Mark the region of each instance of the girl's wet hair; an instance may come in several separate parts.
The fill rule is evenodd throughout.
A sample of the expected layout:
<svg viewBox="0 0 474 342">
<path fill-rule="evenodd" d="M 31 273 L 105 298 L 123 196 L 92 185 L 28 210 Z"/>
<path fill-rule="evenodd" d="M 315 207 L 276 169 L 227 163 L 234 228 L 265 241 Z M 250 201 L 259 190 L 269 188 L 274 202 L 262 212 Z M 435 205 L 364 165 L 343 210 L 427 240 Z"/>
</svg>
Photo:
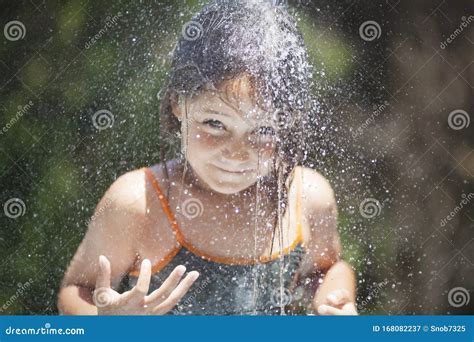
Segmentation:
<svg viewBox="0 0 474 342">
<path fill-rule="evenodd" d="M 281 202 L 285 207 L 287 200 L 286 188 L 281 185 L 295 165 L 302 164 L 306 156 L 307 147 L 304 135 L 307 118 L 312 112 L 311 83 L 312 73 L 303 39 L 294 20 L 283 7 L 275 5 L 275 1 L 239 0 L 215 0 L 206 6 L 188 22 L 183 26 L 182 33 L 175 48 L 171 70 L 166 88 L 162 98 L 160 110 L 161 122 L 161 131 L 168 137 L 177 135 L 180 130 L 181 123 L 172 113 L 172 101 L 176 101 L 181 96 L 191 97 L 206 89 L 215 89 L 225 81 L 241 80 L 243 74 L 250 85 L 251 91 L 257 105 L 265 110 L 280 127 L 272 178 L 277 180 L 282 195 Z M 226 90 L 224 96 L 232 97 Z"/>
<path fill-rule="evenodd" d="M 162 121 L 162 128 L 168 133 L 180 132 L 180 123 L 171 111 L 171 101 L 176 101 L 178 96 L 194 96 L 204 89 L 215 88 L 224 81 L 235 79 L 245 74 L 250 81 L 256 103 L 260 107 L 264 108 L 280 126 L 281 143 L 278 150 L 283 161 L 292 164 L 299 161 L 302 139 L 301 134 L 306 117 L 311 112 L 311 69 L 303 39 L 294 20 L 283 7 L 274 5 L 275 1 L 237 0 L 215 0 L 206 6 L 188 22 L 183 26 L 182 33 L 175 49 L 170 76 L 161 103 L 160 114 Z"/>
</svg>

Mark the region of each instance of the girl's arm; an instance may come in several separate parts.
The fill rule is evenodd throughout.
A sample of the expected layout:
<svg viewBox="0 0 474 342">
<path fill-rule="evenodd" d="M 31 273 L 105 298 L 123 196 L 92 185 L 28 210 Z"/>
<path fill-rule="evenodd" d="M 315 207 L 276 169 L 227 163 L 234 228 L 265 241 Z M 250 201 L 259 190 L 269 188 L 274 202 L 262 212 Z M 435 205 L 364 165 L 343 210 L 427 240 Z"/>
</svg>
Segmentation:
<svg viewBox="0 0 474 342">
<path fill-rule="evenodd" d="M 356 282 L 354 273 L 350 265 L 344 261 L 338 261 L 332 265 L 324 277 L 323 282 L 318 289 L 313 299 L 312 306 L 320 315 L 352 315 L 357 314 L 355 303 L 356 291 L 355 284 Z"/>
<path fill-rule="evenodd" d="M 134 264 L 136 257 L 135 252 L 136 248 L 135 237 L 140 230 L 140 226 L 144 224 L 143 205 L 144 200 L 140 193 L 140 181 L 143 188 L 143 176 L 138 175 L 133 171 L 118 178 L 108 190 L 97 206 L 95 212 L 90 221 L 86 235 L 77 250 L 64 276 L 58 297 L 58 309 L 60 314 L 71 315 L 97 315 L 97 309 L 92 300 L 93 292 L 95 288 L 96 278 L 99 269 L 98 262 L 100 254 L 104 255 L 111 261 L 112 267 L 111 272 L 112 286 L 117 286 L 123 276 Z"/>
<path fill-rule="evenodd" d="M 58 296 L 58 307 L 60 315 L 97 315 L 97 307 L 93 303 L 92 298 L 92 294 L 94 289 L 88 287 L 76 285 L 71 285 L 67 286 L 62 287 Z"/>
<path fill-rule="evenodd" d="M 304 195 L 303 210 L 309 231 L 305 237 L 310 255 L 313 271 L 317 270 L 325 275 L 312 300 L 312 309 L 320 314 L 358 314 L 355 307 L 356 289 L 356 282 L 355 275 L 350 265 L 346 262 L 341 260 L 342 249 L 337 228 L 337 208 L 334 193 L 329 183 L 322 175 L 311 169 L 304 169 L 303 177 L 304 181 L 303 191 Z"/>
</svg>

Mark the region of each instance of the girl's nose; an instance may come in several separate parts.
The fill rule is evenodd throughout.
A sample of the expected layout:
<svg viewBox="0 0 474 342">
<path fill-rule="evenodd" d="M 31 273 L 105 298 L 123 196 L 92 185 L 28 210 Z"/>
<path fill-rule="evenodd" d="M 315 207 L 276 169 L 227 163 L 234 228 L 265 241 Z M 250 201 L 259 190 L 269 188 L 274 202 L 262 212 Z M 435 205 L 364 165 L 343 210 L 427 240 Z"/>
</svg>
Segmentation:
<svg viewBox="0 0 474 342">
<path fill-rule="evenodd" d="M 235 159 L 241 161 L 243 161 L 249 158 L 248 146 L 247 142 L 245 138 L 242 138 L 232 142 L 227 145 L 224 149 L 224 156 L 228 159 Z"/>
</svg>

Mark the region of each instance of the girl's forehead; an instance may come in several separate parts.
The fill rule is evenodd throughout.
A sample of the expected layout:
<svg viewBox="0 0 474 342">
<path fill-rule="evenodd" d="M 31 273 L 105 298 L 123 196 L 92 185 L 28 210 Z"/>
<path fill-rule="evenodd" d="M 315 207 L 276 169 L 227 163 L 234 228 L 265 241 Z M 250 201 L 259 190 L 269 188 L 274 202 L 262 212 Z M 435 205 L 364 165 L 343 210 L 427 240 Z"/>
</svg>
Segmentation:
<svg viewBox="0 0 474 342">
<path fill-rule="evenodd" d="M 235 117 L 239 118 L 251 125 L 263 125 L 263 124 L 277 127 L 274 123 L 273 116 L 273 112 L 269 109 L 262 108 L 254 99 L 254 98 L 245 93 L 235 94 L 231 98 L 221 91 L 217 90 L 212 90 L 203 92 L 199 105 L 201 108 L 200 112 L 206 113 L 206 109 L 213 112 L 215 111 Z"/>
<path fill-rule="evenodd" d="M 238 76 L 224 81 L 217 87 L 207 87 L 201 94 L 199 103 L 203 110 L 207 108 L 214 111 L 222 111 L 226 114 L 232 114 L 253 125 L 268 125 L 277 127 L 273 124 L 273 111 L 270 101 L 264 99 L 259 91 L 254 80 L 247 74 L 242 74 Z"/>
</svg>

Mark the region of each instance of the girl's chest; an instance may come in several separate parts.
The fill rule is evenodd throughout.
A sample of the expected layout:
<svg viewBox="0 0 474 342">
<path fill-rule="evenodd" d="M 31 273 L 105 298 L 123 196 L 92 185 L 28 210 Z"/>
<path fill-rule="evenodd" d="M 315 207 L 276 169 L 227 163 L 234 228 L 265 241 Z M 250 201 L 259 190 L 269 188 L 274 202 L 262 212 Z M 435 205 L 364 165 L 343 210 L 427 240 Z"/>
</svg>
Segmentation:
<svg viewBox="0 0 474 342">
<path fill-rule="evenodd" d="M 256 205 L 250 201 L 219 202 L 212 199 L 194 196 L 189 196 L 175 204 L 175 217 L 184 239 L 189 243 L 200 249 L 204 249 L 210 253 L 220 255 L 248 257 L 252 256 L 256 253 L 261 253 L 270 239 L 273 232 L 272 228 L 275 223 L 275 213 L 269 205 Z"/>
<path fill-rule="evenodd" d="M 148 235 L 144 245 L 144 252 L 149 255 L 168 251 L 180 241 L 209 255 L 234 258 L 254 258 L 281 252 L 295 246 L 295 242 L 303 242 L 303 226 L 302 213 L 298 210 L 296 190 L 293 186 L 289 188 L 287 205 L 281 208 L 279 214 L 277 208 L 278 199 L 263 192 L 252 196 L 237 196 L 232 199 L 215 198 L 204 195 L 198 192 L 180 188 L 177 182 L 172 182 L 169 191 L 163 191 L 167 198 L 168 216 L 159 200 L 151 202 L 147 210 L 150 219 L 150 227 L 146 230 Z"/>
</svg>

